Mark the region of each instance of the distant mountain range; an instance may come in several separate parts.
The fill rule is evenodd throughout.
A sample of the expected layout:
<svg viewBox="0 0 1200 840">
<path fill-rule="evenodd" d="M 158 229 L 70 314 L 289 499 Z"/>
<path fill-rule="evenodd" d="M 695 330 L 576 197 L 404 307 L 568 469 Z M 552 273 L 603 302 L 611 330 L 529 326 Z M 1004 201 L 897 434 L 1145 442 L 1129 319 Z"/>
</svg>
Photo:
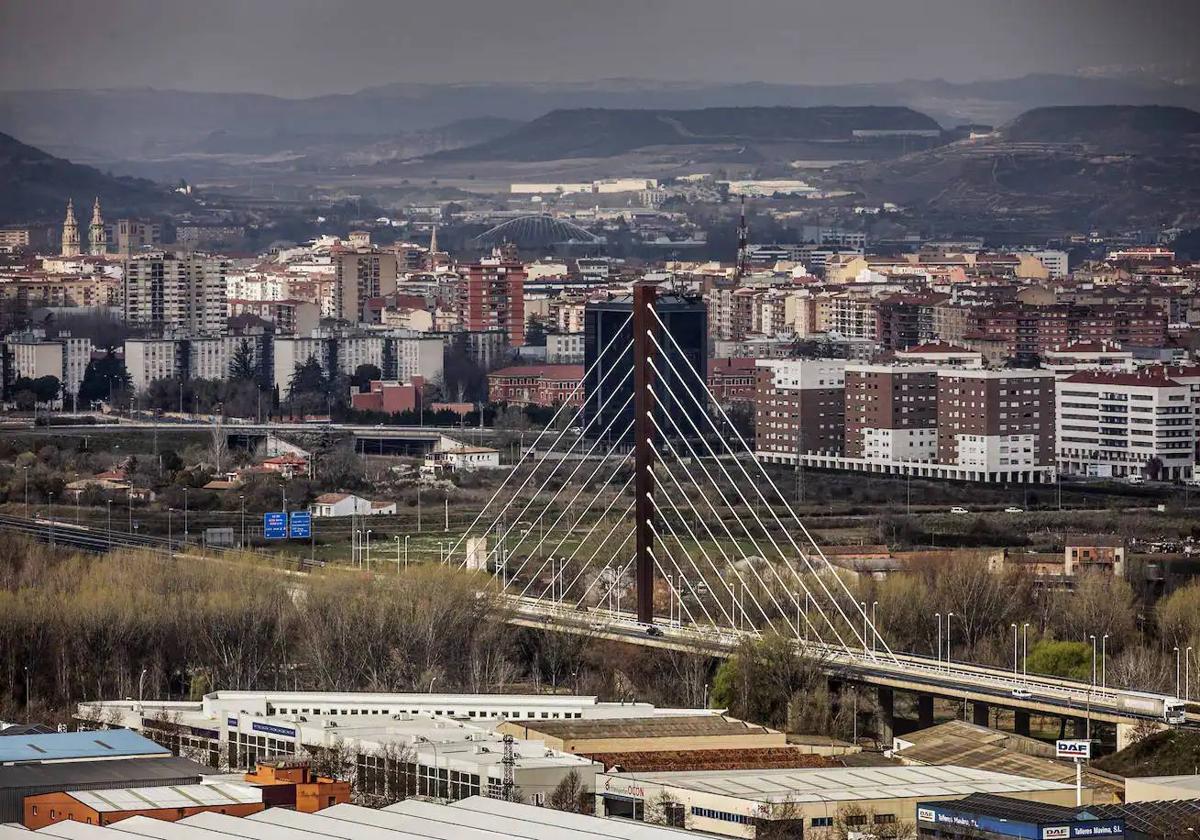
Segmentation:
<svg viewBox="0 0 1200 840">
<path fill-rule="evenodd" d="M 188 199 L 161 186 L 142 179 L 112 177 L 92 167 L 75 164 L 20 142 L 7 134 L 0 134 L 0 223 L 36 220 L 54 221 L 62 218 L 68 198 L 74 199 L 80 224 L 86 227 L 93 198 L 100 197 L 106 215 L 111 219 L 126 213 L 137 214 L 182 208 L 190 203 Z"/>
<path fill-rule="evenodd" d="M 571 158 L 608 157 L 651 146 L 685 146 L 705 144 L 802 141 L 823 143 L 852 141 L 855 130 L 940 132 L 938 122 L 909 108 L 873 106 L 857 107 L 824 106 L 808 108 L 784 107 L 712 108 L 692 110 L 632 109 L 578 109 L 553 111 L 492 140 L 436 155 L 438 160 L 480 160 L 539 161 Z"/>
<path fill-rule="evenodd" d="M 0 92 L 0 130 L 51 152 L 84 162 L 147 161 L 188 154 L 212 154 L 213 143 L 223 139 L 226 148 L 254 149 L 254 154 L 303 154 L 332 142 L 352 149 L 487 116 L 525 122 L 562 109 L 646 109 L 685 110 L 730 107 L 886 106 L 911 108 L 947 127 L 966 122 L 1000 124 L 1027 110 L 1048 105 L 1169 105 L 1200 108 L 1200 87 L 1137 77 L 1105 78 L 1031 74 L 1022 78 L 966 83 L 936 80 L 847 85 L 824 85 L 667 83 L 639 80 L 607 80 L 585 84 L 394 84 L 369 88 L 351 94 L 292 99 L 253 94 L 201 93 L 147 89 Z"/>
<path fill-rule="evenodd" d="M 1024 230 L 1075 228 L 1197 227 L 1200 223 L 1200 112 L 1182 108 L 1109 106 L 1035 108 L 1002 127 L 994 137 L 963 141 L 893 159 L 840 167 L 828 173 L 826 185 L 862 192 L 870 201 L 891 201 L 906 207 L 921 216 L 966 230 L 982 228 Z"/>
</svg>

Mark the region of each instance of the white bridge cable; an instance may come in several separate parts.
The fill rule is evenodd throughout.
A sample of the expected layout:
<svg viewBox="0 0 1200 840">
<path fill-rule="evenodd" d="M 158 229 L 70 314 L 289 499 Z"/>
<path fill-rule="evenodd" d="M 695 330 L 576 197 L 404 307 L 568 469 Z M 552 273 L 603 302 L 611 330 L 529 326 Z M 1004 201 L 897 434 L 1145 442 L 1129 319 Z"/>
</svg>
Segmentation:
<svg viewBox="0 0 1200 840">
<path fill-rule="evenodd" d="M 550 421 L 538 434 L 534 441 L 512 468 L 501 484 L 485 503 L 468 527 L 455 543 L 447 556 L 452 556 L 458 549 L 461 543 L 474 529 L 494 501 L 500 494 L 528 457 L 537 450 L 537 444 L 547 432 L 553 428 L 560 414 L 569 406 L 571 401 L 587 381 L 589 376 L 604 356 L 602 352 L 585 371 L 579 382 L 575 385 L 552 416 Z M 564 424 L 557 437 L 543 457 L 542 461 L 552 451 L 572 424 Z M 599 388 L 616 365 L 609 365 L 596 387 Z M 578 418 L 587 405 L 586 397 L 584 402 L 575 409 L 573 420 Z M 619 329 L 623 329 L 632 319 L 632 312 Z M 519 495 L 524 486 L 524 482 L 512 497 Z M 536 465 L 530 475 L 537 471 Z"/>
<path fill-rule="evenodd" d="M 735 435 L 738 441 L 783 503 L 787 511 L 837 582 L 843 592 L 855 606 L 855 610 L 869 628 L 875 639 L 893 661 L 897 661 L 895 655 L 868 616 L 867 612 L 850 592 L 847 586 L 783 494 L 719 403 L 710 392 L 707 385 L 691 365 L 687 365 L 694 379 L 698 381 L 711 401 Z M 773 518 L 801 558 L 815 575 L 819 583 L 850 628 L 852 633 L 863 643 L 864 652 L 874 657 L 875 651 L 863 634 L 858 633 L 857 621 L 850 621 L 840 603 L 827 588 L 822 575 L 817 574 L 806 552 L 802 550 L 792 537 L 789 529 L 785 527 L 756 482 L 752 479 L 739 458 L 725 440 L 706 408 L 700 404 L 691 389 L 684 388 L 717 437 L 723 442 L 735 462 L 760 499 L 765 503 Z M 654 317 L 671 343 L 682 356 L 683 350 L 657 313 L 653 312 Z M 683 378 L 668 355 L 663 351 L 662 356 L 682 383 Z M 652 332 L 649 337 L 661 351 L 662 347 Z"/>
<path fill-rule="evenodd" d="M 585 440 L 584 432 L 586 432 L 588 427 L 595 421 L 596 417 L 592 417 L 588 422 L 577 437 L 563 454 L 563 456 L 556 461 L 550 472 L 546 475 L 541 484 L 521 509 L 512 523 L 497 540 L 497 546 L 506 545 L 506 541 L 511 531 L 519 525 L 523 517 L 533 503 L 544 490 L 546 486 L 557 472 L 559 468 L 566 458 L 579 442 Z M 596 438 L 589 449 L 579 461 L 575 469 L 576 473 L 585 460 L 590 456 L 597 446 L 611 430 L 613 424 L 624 411 L 627 406 L 631 403 L 634 395 L 631 391 L 621 409 L 612 415 L 604 429 Z M 606 398 L 598 410 L 596 416 L 598 417 L 611 400 L 614 395 L 619 392 L 627 379 L 633 375 L 632 367 L 626 373 L 621 382 Z M 501 511 L 497 518 L 503 515 L 508 509 L 509 505 L 515 502 L 521 492 L 532 476 L 536 471 L 536 467 L 525 480 L 507 505 Z M 528 532 L 522 535 L 514 549 L 520 546 Z M 561 486 L 559 490 L 547 505 L 546 510 L 563 488 Z M 485 560 L 490 559 L 496 548 L 494 548 L 489 551 Z M 538 520 L 540 520 L 546 509 L 538 516 Z M 546 460 L 543 458 L 539 465 Z M 490 532 L 491 528 L 489 527 L 486 532 Z"/>
<path fill-rule="evenodd" d="M 603 570 L 613 567 L 611 561 L 601 569 L 601 574 L 597 574 L 586 588 L 581 596 L 575 603 L 576 608 L 580 607 L 596 583 L 604 577 Z M 635 561 L 631 560 L 619 568 L 616 575 L 616 580 L 609 585 L 608 597 L 611 597 L 612 592 L 620 578 L 624 576 L 626 569 Z M 614 557 L 621 553 L 635 532 L 631 528 L 612 552 Z M 585 568 L 589 567 L 584 565 L 576 575 L 569 586 L 573 585 Z M 634 510 L 632 503 L 626 512 L 626 516 Z M 593 553 L 593 558 L 598 551 Z"/>
<path fill-rule="evenodd" d="M 611 429 L 614 422 L 631 402 L 634 396 L 631 392 L 622 407 L 613 415 L 605 429 L 594 440 L 588 450 L 577 462 L 574 468 L 532 522 L 530 528 L 524 530 L 515 545 L 511 550 L 515 552 L 521 545 L 532 530 L 532 526 L 540 522 L 550 508 L 570 483 Z M 519 524 L 530 505 L 534 502 L 557 471 L 558 467 L 566 459 L 560 459 L 543 482 L 541 486 L 525 504 L 522 508 L 515 521 L 497 542 L 497 546 L 488 552 L 488 558 L 501 545 L 506 545 L 506 540 L 511 530 Z M 588 480 L 590 481 L 608 459 L 617 450 L 610 448 L 600 459 Z M 532 556 L 530 554 L 520 566 L 517 573 L 528 563 Z M 541 546 L 545 539 L 546 533 L 544 530 L 537 545 Z M 566 512 L 565 508 L 554 522 L 555 526 Z M 622 435 L 626 434 L 633 425 L 632 419 Z M 576 498 L 580 495 L 577 491 Z"/>
<path fill-rule="evenodd" d="M 670 576 L 652 551 L 649 553 L 661 577 L 667 584 L 672 595 L 678 595 L 678 599 L 681 611 L 680 622 L 682 626 L 682 613 L 686 611 L 688 618 L 688 623 L 694 626 L 698 625 L 691 610 L 687 609 L 686 605 L 682 596 L 682 592 L 677 589 Z M 683 574 L 680 570 L 679 575 L 683 578 Z M 711 616 L 709 616 L 710 624 L 712 621 Z M 679 566 L 675 564 L 677 571 Z M 700 602 L 702 609 L 704 604 Z M 671 608 L 670 613 L 675 612 Z M 715 622 L 712 626 L 716 627 Z"/>
<path fill-rule="evenodd" d="M 568 584 L 565 591 L 569 591 L 587 570 L 602 548 L 606 546 L 613 535 L 623 522 L 627 520 L 633 510 L 635 502 L 631 501 L 620 517 L 616 519 L 604 538 L 599 542 Z M 633 479 L 632 474 L 622 489 L 610 502 L 608 507 L 597 521 L 593 524 L 588 537 L 578 545 L 567 562 L 573 562 L 576 555 L 590 537 L 590 533 L 605 519 L 618 499 L 622 497 Z M 579 607 L 595 582 L 594 579 L 576 603 L 575 607 Z M 621 545 L 623 546 L 633 532 L 631 528 Z M 620 548 L 615 553 L 619 553 Z"/>
<path fill-rule="evenodd" d="M 539 577 L 548 562 L 581 523 L 605 487 L 609 486 L 632 456 L 632 451 L 621 458 L 616 467 L 605 481 L 600 490 L 593 494 L 577 519 L 562 533 L 554 547 L 550 549 L 542 563 L 532 576 L 526 588 Z M 569 511 L 588 484 L 594 479 L 599 470 L 615 450 L 609 450 L 598 463 L 596 467 L 585 481 L 581 483 L 579 488 L 563 510 L 531 550 L 525 560 L 509 580 L 513 583 L 529 560 L 537 553 L 544 543 L 547 534 L 552 533 L 564 515 Z M 571 560 L 589 537 L 600 520 L 596 521 L 571 555 Z M 613 502 L 622 495 L 633 479 L 632 473 L 622 488 L 614 498 Z M 633 427 L 631 423 L 626 432 Z M 521 594 L 525 595 L 524 589 Z"/>
<path fill-rule="evenodd" d="M 791 609 L 785 610 L 776 598 L 771 586 L 765 581 L 755 565 L 741 548 L 740 544 L 701 487 L 671 442 L 670 438 L 652 414 L 651 419 L 667 447 L 680 465 L 688 479 L 718 521 L 728 537 L 741 554 L 753 574 L 779 614 L 780 618 L 786 622 L 790 622 Z M 750 530 L 722 491 L 692 447 L 684 432 L 672 418 L 672 424 L 687 447 L 692 458 L 704 473 L 707 481 L 716 491 L 723 504 L 728 508 L 741 528 L 746 534 L 758 555 L 766 561 L 766 555 Z M 762 615 L 765 623 L 771 626 L 772 622 L 769 615 L 764 609 L 753 592 L 745 583 L 736 567 L 721 547 L 719 540 L 716 540 L 706 522 L 705 527 L 743 586 Z M 780 576 L 773 564 L 768 563 L 770 569 L 778 582 L 784 589 L 793 606 L 800 611 L 799 601 L 794 592 Z M 846 647 L 836 627 L 826 618 L 831 630 L 842 645 Z M 679 485 L 674 475 L 668 468 L 667 473 Z M 690 503 L 690 497 L 680 488 L 681 493 Z"/>
<path fill-rule="evenodd" d="M 713 533 L 706 519 L 691 501 L 691 497 L 664 463 L 663 470 L 672 481 L 698 521 L 702 523 L 708 536 L 724 560 L 727 568 L 731 570 L 743 588 L 748 588 L 735 563 L 726 552 L 720 541 Z M 670 503 L 675 515 L 696 544 L 700 549 L 701 553 L 732 600 L 736 601 L 737 597 L 726 578 L 717 567 L 709 554 L 679 509 L 671 495 L 660 480 L 655 483 L 664 491 L 661 495 Z M 651 495 L 651 502 L 661 518 L 664 514 L 657 502 L 657 496 Z M 764 620 L 769 620 L 767 615 L 752 593 L 752 600 L 763 616 Z M 715 518 L 721 519 L 709 501 L 704 498 Z M 726 614 L 732 628 L 736 621 L 732 614 Z M 668 440 L 665 441 L 678 461 L 678 456 Z M 718 603 L 724 612 L 723 602 L 718 598 Z M 730 540 L 737 546 L 737 541 L 730 536 Z"/>
<path fill-rule="evenodd" d="M 820 615 L 843 648 L 849 653 L 851 649 L 846 644 L 836 625 L 821 605 L 820 599 L 811 592 L 803 579 L 792 565 L 787 553 L 783 551 L 744 494 L 739 485 L 729 473 L 709 442 L 692 419 L 690 412 L 684 411 L 691 426 L 724 476 L 730 483 L 740 499 L 775 550 L 784 564 L 806 595 L 810 596 Z M 690 454 L 704 474 L 709 484 L 716 490 L 719 497 L 729 508 L 737 521 L 750 538 L 756 549 L 766 561 L 766 553 L 762 551 L 742 518 L 720 488 L 719 484 L 705 466 L 703 460 L 697 453 L 687 436 L 672 416 L 672 421 L 680 435 Z M 785 590 L 796 610 L 800 610 L 799 598 L 795 592 L 780 575 L 776 564 L 768 563 L 772 575 Z M 864 649 L 866 648 L 865 636 L 859 635 L 856 628 L 850 621 L 818 575 L 812 570 L 817 580 L 842 617 L 850 626 L 850 630 L 855 633 L 855 637 L 864 642 Z M 682 406 L 682 402 L 664 378 L 664 386 L 677 405 Z M 785 621 L 789 621 L 789 613 L 782 610 L 772 596 L 772 599 Z M 803 553 L 793 544 L 798 554 L 803 558 Z M 703 492 L 697 484 L 697 492 Z M 821 641 L 819 632 L 817 642 Z M 678 371 L 674 372 L 679 377 Z"/>
<path fill-rule="evenodd" d="M 671 502 L 677 518 L 688 530 L 697 546 L 730 597 L 731 603 L 739 603 L 739 599 L 725 578 L 716 567 L 699 540 L 691 531 L 679 510 L 668 493 L 661 494 Z M 754 598 L 753 591 L 737 571 L 736 567 L 727 558 L 727 563 L 736 576 L 743 588 L 744 593 L 748 593 L 755 605 L 763 615 L 764 620 L 770 627 L 775 625 Z M 797 620 L 794 626 L 797 637 L 801 634 L 801 619 L 817 639 L 817 644 L 822 644 L 819 639 L 819 632 L 808 616 L 807 612 L 796 609 Z M 736 628 L 737 621 L 731 613 L 725 609 L 723 600 L 714 593 L 714 601 L 724 617 L 728 620 L 730 628 Z M 666 522 L 674 537 L 679 543 L 679 538 L 675 534 L 664 512 L 657 502 L 656 497 L 652 496 L 651 501 L 658 516 Z M 707 586 L 707 580 L 693 559 L 680 543 L 681 549 L 699 576 L 702 583 Z M 793 624 L 789 616 L 782 618 L 790 632 L 793 628 Z M 770 588 L 760 579 L 760 583 L 765 591 Z M 709 531 L 710 538 L 717 544 L 717 538 Z M 742 620 L 747 620 L 744 614 Z M 735 614 L 740 610 L 734 609 Z M 692 586 L 693 592 L 696 587 Z"/>
<path fill-rule="evenodd" d="M 681 586 L 687 577 L 674 555 L 670 550 L 664 534 L 654 527 L 652 522 L 651 530 L 656 538 L 652 545 L 662 545 L 664 555 L 671 563 L 679 575 Z M 659 519 L 665 524 L 678 545 L 684 557 L 700 577 L 701 582 L 705 580 L 698 567 L 674 530 L 668 517 Z M 718 627 L 702 598 L 697 598 L 697 603 L 714 629 Z M 673 593 L 677 591 L 672 579 L 668 578 L 668 583 Z M 678 592 L 682 607 L 683 593 L 681 588 Z M 654 552 L 650 551 L 650 555 L 654 558 Z M 693 594 L 695 594 L 694 586 L 692 588 Z M 721 605 L 718 598 L 717 603 Z M 653 505 L 653 495 L 651 501 Z"/>
</svg>

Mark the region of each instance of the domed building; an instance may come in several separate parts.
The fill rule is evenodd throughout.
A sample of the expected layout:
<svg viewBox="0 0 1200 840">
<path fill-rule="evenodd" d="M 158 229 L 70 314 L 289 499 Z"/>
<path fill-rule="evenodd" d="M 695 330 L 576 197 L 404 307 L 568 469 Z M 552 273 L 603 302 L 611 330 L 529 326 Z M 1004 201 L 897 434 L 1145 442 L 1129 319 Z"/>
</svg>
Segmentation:
<svg viewBox="0 0 1200 840">
<path fill-rule="evenodd" d="M 596 235 L 576 224 L 544 214 L 535 214 L 512 219 L 497 225 L 475 238 L 474 244 L 482 248 L 489 248 L 507 243 L 515 245 L 520 249 L 537 250 L 576 246 L 592 246 L 603 245 L 606 241 L 604 237 Z"/>
</svg>

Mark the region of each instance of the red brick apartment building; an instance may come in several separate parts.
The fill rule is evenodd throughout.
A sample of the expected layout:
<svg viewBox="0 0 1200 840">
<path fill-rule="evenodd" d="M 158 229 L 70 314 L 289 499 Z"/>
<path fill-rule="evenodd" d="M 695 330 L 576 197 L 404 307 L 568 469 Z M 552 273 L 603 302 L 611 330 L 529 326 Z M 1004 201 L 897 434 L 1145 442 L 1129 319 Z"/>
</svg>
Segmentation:
<svg viewBox="0 0 1200 840">
<path fill-rule="evenodd" d="M 553 407 L 566 403 L 572 406 L 582 406 L 584 399 L 583 388 L 579 386 L 584 374 L 583 365 L 553 365 L 548 364 L 510 367 L 491 372 L 488 376 L 489 399 L 495 402 L 504 402 L 513 405 L 533 405 Z"/>
<path fill-rule="evenodd" d="M 937 463 L 959 466 L 975 473 L 974 480 L 987 481 L 1001 480 L 999 473 L 1018 473 L 1017 480 L 1029 480 L 1036 468 L 1052 467 L 1055 462 L 1055 378 L 1052 371 L 1025 369 L 975 369 L 941 370 L 937 381 Z"/>
<path fill-rule="evenodd" d="M 754 402 L 757 390 L 757 372 L 754 358 L 742 357 L 733 358 L 710 358 L 708 364 L 708 387 L 718 404 L 726 405 L 736 402 Z"/>
<path fill-rule="evenodd" d="M 931 461 L 936 459 L 938 376 L 937 366 L 905 364 L 851 364 L 846 369 L 846 414 L 845 453 L 847 457 L 883 461 Z"/>
<path fill-rule="evenodd" d="M 845 424 L 845 360 L 810 359 L 763 360 L 757 362 L 757 383 L 755 423 L 756 449 L 760 452 L 767 452 L 784 462 L 803 453 L 813 452 L 834 455 L 842 455 Z"/>
<path fill-rule="evenodd" d="M 461 326 L 468 332 L 482 332 L 492 330 L 504 330 L 510 346 L 519 347 L 525 344 L 524 282 L 528 273 L 523 263 L 496 255 L 466 267 L 466 275 L 459 284 L 458 307 Z"/>
</svg>

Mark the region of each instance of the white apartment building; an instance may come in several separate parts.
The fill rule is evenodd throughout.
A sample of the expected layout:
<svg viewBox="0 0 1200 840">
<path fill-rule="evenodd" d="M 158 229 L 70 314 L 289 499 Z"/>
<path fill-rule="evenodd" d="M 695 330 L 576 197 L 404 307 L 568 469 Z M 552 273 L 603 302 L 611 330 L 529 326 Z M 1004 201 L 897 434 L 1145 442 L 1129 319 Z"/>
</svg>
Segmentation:
<svg viewBox="0 0 1200 840">
<path fill-rule="evenodd" d="M 156 380 L 178 377 L 181 371 L 179 344 L 175 339 L 127 339 L 124 344 L 124 358 L 125 366 L 135 392 L 143 392 L 148 388 L 150 383 Z"/>
<path fill-rule="evenodd" d="M 129 323 L 148 326 L 159 332 L 174 331 L 191 335 L 220 335 L 225 330 L 228 261 L 198 253 L 153 252 L 128 258 L 125 262 L 124 289 L 124 319 Z"/>
<path fill-rule="evenodd" d="M 584 360 L 584 337 L 582 333 L 547 335 L 546 358 L 546 364 L 582 364 Z"/>
<path fill-rule="evenodd" d="M 1040 261 L 1050 273 L 1051 278 L 1061 278 L 1069 275 L 1068 253 L 1060 250 L 1042 250 L 1030 251 L 1029 254 Z"/>
<path fill-rule="evenodd" d="M 229 377 L 232 363 L 239 347 L 247 345 L 256 368 L 262 369 L 265 337 L 259 335 L 236 335 L 190 338 L 128 339 L 124 346 L 125 365 L 135 391 L 145 391 L 154 380 L 182 377 L 192 379 L 223 380 Z"/>
<path fill-rule="evenodd" d="M 1196 409 L 1200 399 L 1200 368 L 1175 368 L 1151 367 L 1131 372 L 1083 371 L 1072 374 L 1058 384 L 1057 401 L 1058 464 L 1063 473 L 1104 477 L 1140 475 L 1167 480 L 1190 479 L 1195 473 L 1197 437 Z"/>
<path fill-rule="evenodd" d="M 62 408 L 64 400 L 73 404 L 92 354 L 92 344 L 89 338 L 74 338 L 65 333 L 56 338 L 48 339 L 42 330 L 10 335 L 4 339 L 11 359 L 11 373 L 14 379 L 23 377 L 31 379 L 52 376 L 60 381 L 62 388 L 59 398 L 54 402 L 54 408 Z"/>
<path fill-rule="evenodd" d="M 378 367 L 387 380 L 412 381 L 414 376 L 422 376 L 428 383 L 442 377 L 445 344 L 443 339 L 437 336 L 403 335 L 380 333 L 351 333 L 329 332 L 306 337 L 296 336 L 279 336 L 274 341 L 273 364 L 274 384 L 278 386 L 281 396 L 287 396 L 296 366 L 315 358 L 327 376 L 334 372 L 352 376 L 359 365 L 368 364 Z"/>
</svg>

